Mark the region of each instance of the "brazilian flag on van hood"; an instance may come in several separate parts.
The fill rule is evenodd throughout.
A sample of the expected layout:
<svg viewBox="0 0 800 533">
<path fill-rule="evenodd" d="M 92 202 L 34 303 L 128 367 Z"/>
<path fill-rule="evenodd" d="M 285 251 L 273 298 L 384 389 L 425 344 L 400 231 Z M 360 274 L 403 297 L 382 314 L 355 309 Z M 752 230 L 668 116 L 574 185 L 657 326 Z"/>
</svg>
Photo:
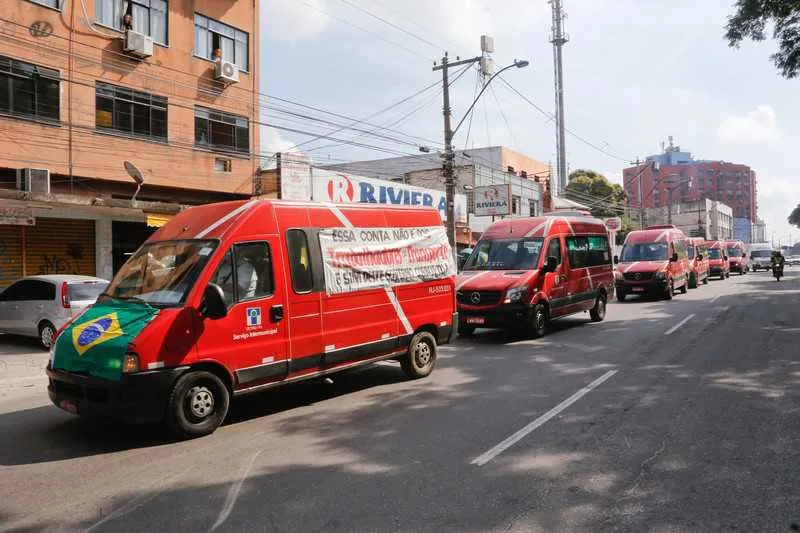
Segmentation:
<svg viewBox="0 0 800 533">
<path fill-rule="evenodd" d="M 157 313 L 157 309 L 142 303 L 112 300 L 95 304 L 62 331 L 57 340 L 52 365 L 53 369 L 65 370 L 111 380 L 120 380 L 122 375 L 122 366 L 125 354 L 129 345 Z"/>
</svg>

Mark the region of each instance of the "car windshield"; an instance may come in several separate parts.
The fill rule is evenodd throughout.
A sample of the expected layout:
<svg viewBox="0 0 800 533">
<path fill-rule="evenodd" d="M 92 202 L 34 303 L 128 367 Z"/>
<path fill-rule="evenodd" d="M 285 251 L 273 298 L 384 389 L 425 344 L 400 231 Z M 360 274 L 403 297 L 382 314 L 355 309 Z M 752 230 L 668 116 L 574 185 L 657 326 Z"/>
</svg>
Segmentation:
<svg viewBox="0 0 800 533">
<path fill-rule="evenodd" d="M 123 266 L 113 280 L 104 294 L 108 297 L 123 300 L 138 300 L 156 307 L 166 307 L 179 306 L 183 304 L 189 292 L 211 256 L 218 242 L 209 240 L 184 240 L 182 241 L 165 241 L 146 244 L 135 253 Z"/>
<path fill-rule="evenodd" d="M 70 301 L 95 301 L 105 290 L 109 286 L 108 282 L 102 281 L 90 281 L 86 282 L 72 282 L 68 284 L 68 293 Z"/>
<path fill-rule="evenodd" d="M 543 243 L 543 238 L 531 238 L 529 239 L 511 239 L 483 240 L 476 246 L 465 265 L 464 270 L 513 270 L 532 269 L 536 268 Z"/>
<path fill-rule="evenodd" d="M 708 250 L 708 255 L 710 259 L 720 259 L 721 257 L 721 250 L 717 248 L 713 248 Z"/>
<path fill-rule="evenodd" d="M 756 250 L 752 252 L 751 253 L 752 257 L 764 258 L 768 258 L 771 257 L 771 251 L 769 250 Z"/>
<path fill-rule="evenodd" d="M 640 244 L 625 244 L 622 251 L 621 262 L 647 261 L 664 261 L 668 259 L 668 244 L 664 243 L 644 243 Z"/>
</svg>

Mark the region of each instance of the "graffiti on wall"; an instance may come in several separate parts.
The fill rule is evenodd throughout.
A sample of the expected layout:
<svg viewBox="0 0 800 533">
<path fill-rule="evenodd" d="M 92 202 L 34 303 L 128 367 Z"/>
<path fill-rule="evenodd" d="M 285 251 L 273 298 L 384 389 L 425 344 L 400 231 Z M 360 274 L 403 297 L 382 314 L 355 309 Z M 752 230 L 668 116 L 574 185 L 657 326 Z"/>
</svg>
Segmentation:
<svg viewBox="0 0 800 533">
<path fill-rule="evenodd" d="M 43 254 L 37 271 L 37 275 L 60 274 L 71 274 L 75 275 L 80 274 L 80 267 L 78 261 L 83 259 L 84 251 L 84 246 L 79 243 L 68 243 L 66 247 L 67 251 L 66 256 L 62 256 L 57 254 Z"/>
</svg>

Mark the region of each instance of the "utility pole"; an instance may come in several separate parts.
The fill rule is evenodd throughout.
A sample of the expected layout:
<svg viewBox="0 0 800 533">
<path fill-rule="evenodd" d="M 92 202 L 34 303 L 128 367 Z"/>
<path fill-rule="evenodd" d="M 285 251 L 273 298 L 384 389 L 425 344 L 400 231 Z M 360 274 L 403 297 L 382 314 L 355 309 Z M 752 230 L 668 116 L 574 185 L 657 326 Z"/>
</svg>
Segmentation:
<svg viewBox="0 0 800 533">
<path fill-rule="evenodd" d="M 558 185 L 556 193 L 560 196 L 565 190 L 567 183 L 567 171 L 565 139 L 564 92 L 563 80 L 562 49 L 569 39 L 563 30 L 564 13 L 563 15 L 561 0 L 550 0 L 552 11 L 552 31 L 550 41 L 553 45 L 554 57 L 554 72 L 556 115 L 556 133 L 557 167 Z"/>
</svg>

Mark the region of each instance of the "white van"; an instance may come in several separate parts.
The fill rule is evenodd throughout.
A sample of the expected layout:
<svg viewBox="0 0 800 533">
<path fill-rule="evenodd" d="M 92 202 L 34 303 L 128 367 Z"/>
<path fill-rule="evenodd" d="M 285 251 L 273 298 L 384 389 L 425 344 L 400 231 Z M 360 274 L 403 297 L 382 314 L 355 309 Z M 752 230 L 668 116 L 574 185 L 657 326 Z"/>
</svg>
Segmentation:
<svg viewBox="0 0 800 533">
<path fill-rule="evenodd" d="M 754 272 L 760 270 L 771 270 L 771 258 L 773 247 L 768 243 L 754 243 L 749 245 L 750 263 L 751 268 Z"/>
</svg>

